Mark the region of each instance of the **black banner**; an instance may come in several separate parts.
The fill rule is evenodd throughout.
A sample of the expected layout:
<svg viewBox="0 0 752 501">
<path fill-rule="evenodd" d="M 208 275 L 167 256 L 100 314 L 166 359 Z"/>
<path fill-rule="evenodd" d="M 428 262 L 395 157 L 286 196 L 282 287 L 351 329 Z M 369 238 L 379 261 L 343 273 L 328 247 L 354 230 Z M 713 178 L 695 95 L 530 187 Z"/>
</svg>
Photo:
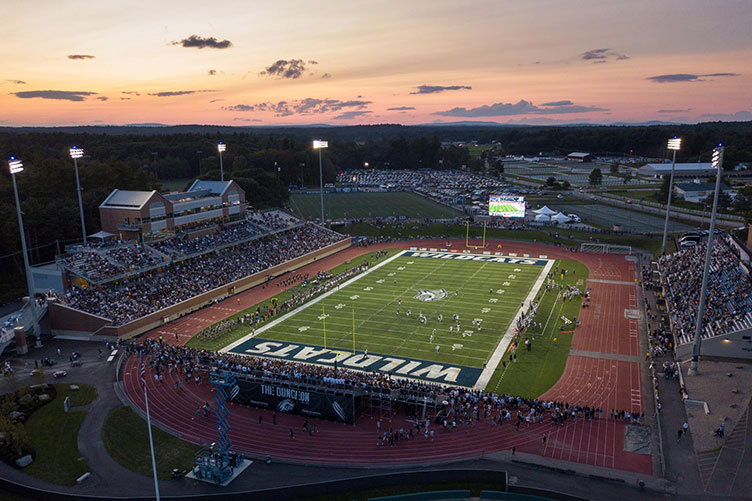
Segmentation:
<svg viewBox="0 0 752 501">
<path fill-rule="evenodd" d="M 279 412 L 296 414 L 335 421 L 350 424 L 354 423 L 354 404 L 352 395 L 337 395 L 329 393 L 305 390 L 277 383 L 262 383 L 240 379 L 236 382 L 241 390 L 233 402 L 271 409 Z"/>
</svg>

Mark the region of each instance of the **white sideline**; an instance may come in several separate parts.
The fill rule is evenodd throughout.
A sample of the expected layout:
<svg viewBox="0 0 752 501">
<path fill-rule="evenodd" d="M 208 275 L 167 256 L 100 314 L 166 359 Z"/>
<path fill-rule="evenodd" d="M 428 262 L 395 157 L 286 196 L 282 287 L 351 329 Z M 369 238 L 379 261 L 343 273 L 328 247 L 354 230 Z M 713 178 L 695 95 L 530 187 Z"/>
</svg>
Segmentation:
<svg viewBox="0 0 752 501">
<path fill-rule="evenodd" d="M 334 293 L 345 287 L 385 265 L 397 258 L 408 252 L 404 250 L 348 280 L 337 287 L 330 290 L 296 308 L 264 325 L 256 330 L 256 335 L 260 334 L 266 330 L 271 328 L 291 317 L 310 307 Z M 219 350 L 221 352 L 227 352 L 237 346 L 254 337 L 250 332 L 249 334 Z"/>
<path fill-rule="evenodd" d="M 475 385 L 475 389 L 484 390 L 502 359 L 502 358 L 512 341 L 514 336 L 514 330 L 518 320 L 522 313 L 522 309 L 520 309 L 513 319 L 504 335 L 487 363 L 485 368 L 478 379 Z M 549 270 L 553 266 L 554 260 L 548 260 L 542 271 L 533 286 L 525 301 L 528 306 L 535 297 L 548 275 Z"/>
</svg>

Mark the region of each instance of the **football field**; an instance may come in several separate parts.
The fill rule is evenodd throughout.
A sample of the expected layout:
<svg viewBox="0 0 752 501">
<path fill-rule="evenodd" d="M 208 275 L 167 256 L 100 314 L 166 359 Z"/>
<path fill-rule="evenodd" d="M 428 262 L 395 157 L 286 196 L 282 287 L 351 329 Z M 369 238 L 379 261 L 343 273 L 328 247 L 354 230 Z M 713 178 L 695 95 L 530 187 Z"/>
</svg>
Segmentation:
<svg viewBox="0 0 752 501">
<path fill-rule="evenodd" d="M 529 307 L 553 262 L 543 259 L 435 252 L 404 251 L 310 302 L 256 329 L 254 338 L 249 335 L 226 347 L 223 351 L 327 365 L 338 363 L 340 367 L 382 372 L 431 381 L 472 386 L 480 379 L 486 382 L 511 339 L 518 315 Z"/>
<path fill-rule="evenodd" d="M 490 203 L 489 206 L 489 212 L 494 213 L 510 213 L 519 212 L 519 207 L 513 204 L 501 203 Z"/>
</svg>

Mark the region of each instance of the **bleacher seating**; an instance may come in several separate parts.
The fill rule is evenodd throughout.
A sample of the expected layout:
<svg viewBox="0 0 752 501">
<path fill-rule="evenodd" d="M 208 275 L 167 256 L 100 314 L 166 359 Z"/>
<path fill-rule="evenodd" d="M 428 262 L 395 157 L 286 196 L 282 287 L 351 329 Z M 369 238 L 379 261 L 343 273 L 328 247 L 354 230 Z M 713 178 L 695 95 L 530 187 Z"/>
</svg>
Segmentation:
<svg viewBox="0 0 752 501">
<path fill-rule="evenodd" d="M 738 257 L 730 250 L 727 234 L 714 241 L 708 284 L 703 331 L 703 339 L 752 327 L 752 282 L 747 271 L 741 264 Z M 704 242 L 692 248 L 683 250 L 671 255 L 662 257 L 659 261 L 668 307 L 678 344 L 688 343 L 693 340 L 698 309 L 705 255 L 707 247 Z"/>
</svg>

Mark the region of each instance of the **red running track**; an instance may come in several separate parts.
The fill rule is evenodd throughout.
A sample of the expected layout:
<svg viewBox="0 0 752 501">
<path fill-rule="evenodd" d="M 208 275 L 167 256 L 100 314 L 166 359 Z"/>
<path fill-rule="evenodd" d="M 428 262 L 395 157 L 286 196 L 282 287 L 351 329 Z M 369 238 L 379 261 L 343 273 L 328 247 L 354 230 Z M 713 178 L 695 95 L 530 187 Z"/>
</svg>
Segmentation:
<svg viewBox="0 0 752 501">
<path fill-rule="evenodd" d="M 512 425 L 497 426 L 484 423 L 451 432 L 440 431 L 433 441 L 421 438 L 392 447 L 376 446 L 375 424 L 369 419 L 353 427 L 324 421 L 318 422 L 320 433 L 311 437 L 303 434 L 301 416 L 278 415 L 278 426 L 270 425 L 271 412 L 230 404 L 233 446 L 253 456 L 262 457 L 269 453 L 276 458 L 307 463 L 358 465 L 412 464 L 461 459 L 510 448 L 559 459 L 650 474 L 652 470 L 651 456 L 623 452 L 625 424 L 608 420 L 570 421 L 563 427 L 547 424 L 531 425 L 517 432 Z M 634 264 L 623 256 L 573 252 L 565 248 L 518 242 L 490 242 L 487 248 L 495 252 L 499 243 L 503 252 L 581 261 L 589 270 L 588 286 L 591 290 L 591 306 L 581 310 L 580 325 L 573 336 L 572 347 L 579 355 L 570 355 L 562 378 L 541 398 L 601 407 L 607 414 L 610 409 L 642 411 L 639 356 L 636 321 L 626 319 L 624 309 L 637 307 Z M 209 385 L 192 385 L 177 394 L 169 381 L 156 387 L 151 381 L 150 408 L 153 419 L 178 431 L 184 439 L 198 444 L 213 442 L 217 437 L 213 418 L 197 418 L 194 411 L 206 401 L 214 402 Z M 183 345 L 194 335 L 211 324 L 278 294 L 287 275 L 262 286 L 255 287 L 219 304 L 203 309 L 147 334 L 151 338 L 162 336 L 165 342 Z M 312 275 L 360 255 L 382 249 L 418 247 L 445 248 L 448 240 L 421 240 L 350 248 L 295 271 Z M 130 360 L 126 366 L 124 381 L 127 395 L 143 409 L 143 396 L 138 386 L 134 362 Z M 452 240 L 452 249 L 464 249 L 464 241 Z M 397 429 L 405 423 L 397 419 L 390 425 Z M 289 427 L 295 430 L 295 439 L 289 439 Z M 544 447 L 541 436 L 545 433 L 549 439 Z M 258 425 L 259 414 L 265 423 Z"/>
<path fill-rule="evenodd" d="M 233 449 L 260 458 L 270 455 L 277 460 L 345 466 L 398 465 L 422 464 L 471 458 L 515 447 L 519 451 L 588 464 L 650 474 L 652 457 L 623 451 L 625 423 L 608 420 L 570 420 L 563 426 L 553 425 L 548 418 L 541 424 L 523 424 L 518 431 L 513 424 L 494 425 L 490 422 L 463 425 L 451 432 L 432 426 L 436 433 L 434 438 L 416 437 L 393 446 L 377 445 L 376 421 L 367 417 L 354 426 L 314 419 L 320 431 L 310 436 L 302 427 L 305 417 L 278 413 L 276 425 L 272 423 L 272 412 L 231 403 L 229 419 Z M 213 391 L 208 383 L 187 383 L 176 391 L 173 376 L 166 373 L 164 383 L 156 383 L 150 370 L 147 379 L 151 418 L 178 431 L 183 440 L 203 445 L 218 439 L 215 417 L 196 416 L 196 409 L 208 401 L 214 409 Z M 145 408 L 143 392 L 140 387 L 139 358 L 132 357 L 125 363 L 123 382 L 126 394 L 141 409 Z M 382 431 L 410 427 L 410 423 L 401 417 L 382 423 Z M 544 433 L 549 437 L 544 447 L 542 438 Z M 295 437 L 289 436 L 291 427 Z"/>
</svg>

